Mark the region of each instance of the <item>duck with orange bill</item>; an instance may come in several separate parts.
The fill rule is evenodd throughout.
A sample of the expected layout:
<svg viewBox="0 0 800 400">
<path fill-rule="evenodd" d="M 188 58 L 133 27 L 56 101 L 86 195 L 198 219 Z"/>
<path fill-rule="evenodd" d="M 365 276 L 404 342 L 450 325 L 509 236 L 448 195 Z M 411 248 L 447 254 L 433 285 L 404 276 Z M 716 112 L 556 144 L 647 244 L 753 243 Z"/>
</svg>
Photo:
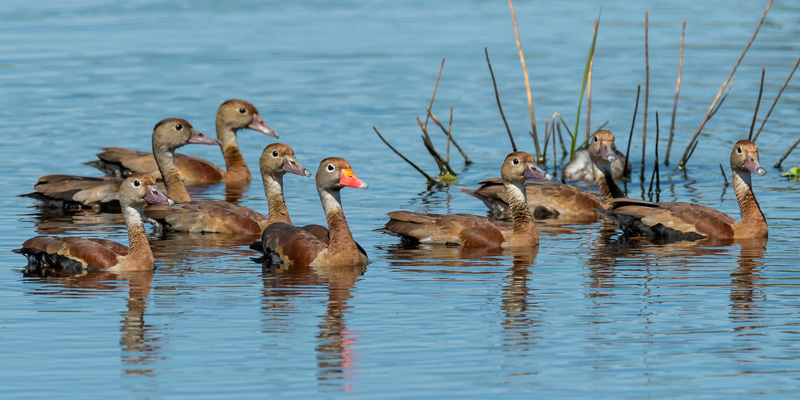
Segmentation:
<svg viewBox="0 0 800 400">
<path fill-rule="evenodd" d="M 284 222 L 277 222 L 269 225 L 262 233 L 262 250 L 265 255 L 265 267 L 280 265 L 287 268 L 296 265 L 310 266 L 317 268 L 355 267 L 364 267 L 370 263 L 366 253 L 355 241 L 350 230 L 342 207 L 340 190 L 345 187 L 368 189 L 368 184 L 356 177 L 348 161 L 342 158 L 331 157 L 322 160 L 316 174 L 316 184 L 328 226 L 328 239 L 327 243 L 307 230 Z"/>
</svg>

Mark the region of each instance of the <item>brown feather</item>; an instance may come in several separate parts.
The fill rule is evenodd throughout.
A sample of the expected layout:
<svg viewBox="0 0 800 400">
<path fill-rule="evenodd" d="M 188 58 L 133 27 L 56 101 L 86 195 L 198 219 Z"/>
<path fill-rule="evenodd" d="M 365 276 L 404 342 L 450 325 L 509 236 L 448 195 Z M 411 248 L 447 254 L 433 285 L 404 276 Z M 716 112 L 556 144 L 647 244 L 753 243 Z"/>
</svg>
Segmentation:
<svg viewBox="0 0 800 400">
<path fill-rule="evenodd" d="M 147 173 L 161 180 L 161 175 L 152 152 L 145 152 L 115 147 L 108 147 L 102 152 L 97 154 L 99 161 L 107 165 L 99 165 L 96 161 L 89 164 L 106 172 L 113 170 L 112 175 L 124 178 L 132 173 Z M 223 181 L 225 173 L 223 169 L 206 160 L 177 153 L 175 153 L 175 164 L 185 185 L 213 184 Z"/>
<path fill-rule="evenodd" d="M 391 233 L 403 237 L 407 240 L 418 241 L 422 243 L 451 244 L 460 244 L 467 247 L 494 247 L 501 246 L 504 240 L 501 230 L 510 230 L 510 226 L 484 217 L 467 214 L 439 214 L 419 213 L 404 211 L 395 211 L 388 213 L 390 220 L 385 224 L 385 229 Z M 486 233 L 487 237 L 482 239 L 477 236 Z"/>
<path fill-rule="evenodd" d="M 253 235 L 259 235 L 268 224 L 267 217 L 246 207 L 236 205 L 222 201 L 209 201 L 177 202 L 172 206 L 166 205 L 149 206 L 145 210 L 145 217 L 169 229 L 182 232 L 203 233 L 215 233 Z"/>
<path fill-rule="evenodd" d="M 40 177 L 34 187 L 35 192 L 27 195 L 42 201 L 47 205 L 72 206 L 106 209 L 110 208 L 119 209 L 117 195 L 122 179 L 113 177 L 83 177 L 59 174 Z"/>
<path fill-rule="evenodd" d="M 309 232 L 303 229 L 281 222 L 276 222 L 268 226 L 262 233 L 262 240 L 265 254 L 269 255 L 271 251 L 275 252 L 285 264 L 292 265 L 301 265 L 306 266 L 312 263 L 319 253 L 328 248 L 327 245 L 322 242 Z"/>
<path fill-rule="evenodd" d="M 532 181 L 526 183 L 527 204 L 534 218 L 540 220 L 555 218 L 582 221 L 596 221 L 599 217 L 593 210 L 603 207 L 599 197 L 575 187 L 555 182 Z M 511 219 L 511 213 L 506 199 L 503 185 L 500 178 L 489 178 L 478 183 L 482 186 L 473 191 L 462 189 L 461 191 L 482 200 L 490 210 L 490 217 L 497 219 Z"/>
<path fill-rule="evenodd" d="M 41 262 L 52 272 L 58 272 L 70 267 L 69 260 L 78 263 L 83 271 L 89 270 L 93 267 L 99 269 L 109 269 L 118 263 L 117 256 L 126 255 L 128 248 L 118 243 L 101 239 L 86 239 L 74 237 L 62 237 L 38 236 L 29 239 L 24 242 L 19 252 L 25 256 L 36 258 L 48 255 L 47 260 Z M 68 270 L 66 274 L 81 273 L 79 270 Z M 125 253 L 118 252 L 121 246 Z M 29 266 L 34 267 L 33 263 L 29 262 Z"/>
</svg>

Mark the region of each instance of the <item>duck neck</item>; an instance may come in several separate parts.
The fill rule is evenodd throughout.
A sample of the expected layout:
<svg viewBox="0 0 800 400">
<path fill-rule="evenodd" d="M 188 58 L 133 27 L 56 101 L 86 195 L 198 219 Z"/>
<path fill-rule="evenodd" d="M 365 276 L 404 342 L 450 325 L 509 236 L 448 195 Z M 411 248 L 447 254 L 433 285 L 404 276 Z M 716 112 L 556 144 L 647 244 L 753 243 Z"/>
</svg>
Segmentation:
<svg viewBox="0 0 800 400">
<path fill-rule="evenodd" d="M 732 182 L 739 206 L 741 215 L 741 223 L 747 226 L 752 233 L 763 232 L 763 236 L 766 236 L 767 228 L 766 220 L 753 192 L 751 182 L 751 174 L 748 172 L 742 172 L 734 170 L 732 173 Z"/>
<path fill-rule="evenodd" d="M 239 149 L 235 130 L 228 126 L 218 117 L 216 123 L 217 138 L 220 142 L 226 165 L 226 182 L 240 182 L 244 181 L 249 182 L 251 179 L 251 174 L 242 154 Z"/>
<path fill-rule="evenodd" d="M 262 179 L 264 188 L 264 192 L 268 203 L 268 219 L 270 223 L 275 222 L 284 222 L 290 224 L 292 224 L 287 207 L 285 203 L 283 191 L 283 176 L 274 176 L 262 173 Z"/>
<path fill-rule="evenodd" d="M 132 266 L 132 269 L 152 269 L 154 265 L 154 261 L 152 251 L 149 245 L 143 221 L 143 209 L 129 206 L 124 206 L 122 212 L 126 223 L 129 241 L 129 253 L 124 257 L 131 261 L 127 264 Z"/>
<path fill-rule="evenodd" d="M 180 173 L 175 165 L 174 158 L 174 149 L 168 149 L 162 148 L 160 149 L 154 148 L 154 155 L 168 194 L 173 200 L 182 201 L 191 201 L 190 197 L 181 179 Z"/>
<path fill-rule="evenodd" d="M 334 191 L 320 190 L 319 193 L 328 226 L 330 239 L 329 248 L 331 252 L 336 253 L 344 251 L 357 251 L 357 247 L 354 240 L 345 217 L 341 203 L 340 194 L 338 190 Z"/>
<path fill-rule="evenodd" d="M 614 198 L 623 198 L 626 196 L 615 182 L 612 176 L 611 167 L 611 163 L 608 162 L 598 163 L 593 162 L 593 171 L 595 182 L 597 183 L 603 199 L 607 201 Z"/>
<path fill-rule="evenodd" d="M 514 227 L 514 233 L 536 234 L 536 229 L 527 204 L 527 198 L 525 184 L 518 184 L 503 182 L 506 196 L 512 216 Z"/>
</svg>

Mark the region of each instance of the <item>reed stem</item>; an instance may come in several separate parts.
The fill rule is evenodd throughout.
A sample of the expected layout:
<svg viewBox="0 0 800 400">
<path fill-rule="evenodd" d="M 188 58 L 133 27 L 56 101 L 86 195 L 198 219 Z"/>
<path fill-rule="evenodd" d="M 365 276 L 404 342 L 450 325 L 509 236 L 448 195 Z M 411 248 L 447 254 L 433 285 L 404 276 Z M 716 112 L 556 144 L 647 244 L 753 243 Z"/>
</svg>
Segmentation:
<svg viewBox="0 0 800 400">
<path fill-rule="evenodd" d="M 682 70 L 684 47 L 685 30 L 686 26 L 686 20 L 683 20 L 683 24 L 681 36 L 680 47 L 679 67 L 676 88 L 676 93 L 673 107 L 671 124 L 667 150 L 665 157 L 665 165 L 669 166 L 669 158 L 674 135 L 675 127 L 676 112 L 677 108 L 681 84 Z"/>
</svg>

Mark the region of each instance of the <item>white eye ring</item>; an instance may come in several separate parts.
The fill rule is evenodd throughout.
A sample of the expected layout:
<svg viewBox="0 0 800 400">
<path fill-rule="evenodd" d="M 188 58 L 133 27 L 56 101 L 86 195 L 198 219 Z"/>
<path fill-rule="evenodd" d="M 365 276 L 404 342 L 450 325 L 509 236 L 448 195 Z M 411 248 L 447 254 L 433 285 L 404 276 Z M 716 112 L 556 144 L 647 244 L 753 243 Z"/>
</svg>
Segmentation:
<svg viewBox="0 0 800 400">
<path fill-rule="evenodd" d="M 514 165 L 518 165 L 520 162 L 518 158 L 514 158 L 512 161 L 513 166 Z"/>
<path fill-rule="evenodd" d="M 279 152 L 277 150 L 273 150 L 272 155 L 272 156 L 277 158 L 279 156 Z"/>
<path fill-rule="evenodd" d="M 596 136 L 597 135 L 593 136 L 593 141 L 596 142 L 598 141 L 598 137 Z"/>
<path fill-rule="evenodd" d="M 327 168 L 327 170 L 332 172 L 333 170 L 334 172 L 335 168 L 333 164 L 328 164 L 326 168 Z"/>
<path fill-rule="evenodd" d="M 183 130 L 183 125 L 179 123 L 175 125 L 175 130 L 179 131 Z"/>
<path fill-rule="evenodd" d="M 742 153 L 742 149 L 739 145 L 739 147 L 737 147 L 737 153 L 740 154 Z"/>
<path fill-rule="evenodd" d="M 141 186 L 141 182 L 137 179 L 134 179 L 132 185 L 133 183 L 133 186 L 137 188 Z"/>
</svg>

